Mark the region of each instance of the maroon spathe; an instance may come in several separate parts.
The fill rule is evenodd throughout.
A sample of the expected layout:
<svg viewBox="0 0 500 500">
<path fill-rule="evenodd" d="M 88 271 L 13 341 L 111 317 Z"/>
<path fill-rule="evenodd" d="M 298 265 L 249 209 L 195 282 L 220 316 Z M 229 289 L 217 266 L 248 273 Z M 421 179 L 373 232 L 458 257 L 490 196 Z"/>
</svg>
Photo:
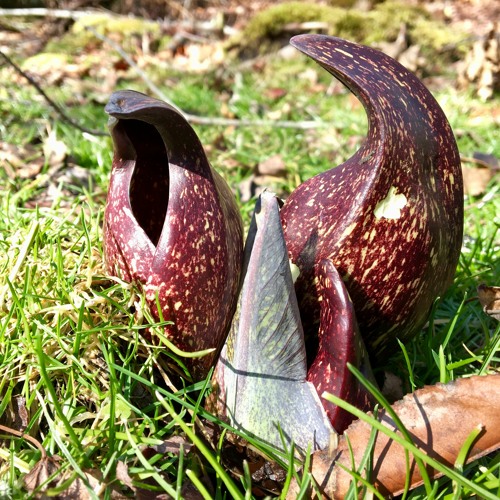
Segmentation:
<svg viewBox="0 0 500 500">
<path fill-rule="evenodd" d="M 341 165 L 309 179 L 297 188 L 285 202 L 281 214 L 285 237 L 291 259 L 302 271 L 296 286 L 304 329 L 313 336 L 317 332 L 319 320 L 318 296 L 313 281 L 315 264 L 329 258 L 345 283 L 353 303 L 361 334 L 373 361 L 382 361 L 398 347 L 396 338 L 406 342 L 420 331 L 436 298 L 443 293 L 452 281 L 460 253 L 463 227 L 463 189 L 460 160 L 454 136 L 445 115 L 432 95 L 419 79 L 396 61 L 380 51 L 336 38 L 318 35 L 302 35 L 293 38 L 291 43 L 318 63 L 347 86 L 361 101 L 368 114 L 368 137 L 356 154 Z"/>
<path fill-rule="evenodd" d="M 243 243 L 241 218 L 234 198 L 227 184 L 210 166 L 203 149 L 194 131 L 181 114 L 167 104 L 134 91 L 120 91 L 112 95 L 105 111 L 111 116 L 110 127 L 114 145 L 114 160 L 105 213 L 104 240 L 105 258 L 109 271 L 129 281 L 141 283 L 155 317 L 174 323 L 164 328 L 168 337 L 180 350 L 195 351 L 213 348 L 212 354 L 189 361 L 188 365 L 195 379 L 204 378 L 213 364 L 226 337 L 235 306 L 240 275 Z M 161 316 L 155 305 L 158 296 Z"/>
</svg>

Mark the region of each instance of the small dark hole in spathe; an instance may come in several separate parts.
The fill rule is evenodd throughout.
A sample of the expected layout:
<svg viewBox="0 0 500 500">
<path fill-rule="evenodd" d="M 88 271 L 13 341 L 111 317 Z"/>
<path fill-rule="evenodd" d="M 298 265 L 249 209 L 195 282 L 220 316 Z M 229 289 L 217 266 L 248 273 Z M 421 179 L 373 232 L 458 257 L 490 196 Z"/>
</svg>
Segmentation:
<svg viewBox="0 0 500 500">
<path fill-rule="evenodd" d="M 144 230 L 154 245 L 157 245 L 162 231 L 169 201 L 169 166 L 167 152 L 161 136 L 155 127 L 145 122 L 137 120 L 125 120 L 123 125 L 129 138 L 136 152 L 136 160 L 129 193 L 132 211 L 139 224 Z"/>
</svg>

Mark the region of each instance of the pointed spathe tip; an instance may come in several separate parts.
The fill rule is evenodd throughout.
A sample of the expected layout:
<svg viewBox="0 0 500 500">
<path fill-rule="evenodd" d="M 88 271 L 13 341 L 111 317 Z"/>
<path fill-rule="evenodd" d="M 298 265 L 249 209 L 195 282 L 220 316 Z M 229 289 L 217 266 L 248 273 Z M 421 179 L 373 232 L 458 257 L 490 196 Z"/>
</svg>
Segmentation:
<svg viewBox="0 0 500 500">
<path fill-rule="evenodd" d="M 336 37 L 319 34 L 299 34 L 301 35 L 296 35 L 291 38 L 289 43 L 295 48 L 308 55 L 316 53 L 319 47 L 326 46 L 331 49 L 342 46 L 347 47 L 357 45 L 352 42 Z"/>
</svg>

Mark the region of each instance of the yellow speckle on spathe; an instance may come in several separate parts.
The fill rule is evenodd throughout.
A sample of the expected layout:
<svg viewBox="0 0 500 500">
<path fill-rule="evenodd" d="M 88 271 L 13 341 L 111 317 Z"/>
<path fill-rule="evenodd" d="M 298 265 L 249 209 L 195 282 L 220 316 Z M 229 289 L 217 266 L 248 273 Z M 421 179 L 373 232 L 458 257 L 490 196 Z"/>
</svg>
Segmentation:
<svg viewBox="0 0 500 500">
<path fill-rule="evenodd" d="M 371 271 L 377 267 L 379 263 L 379 259 L 375 259 L 371 265 L 367 268 L 365 270 L 363 274 L 362 279 L 365 280 Z"/>
<path fill-rule="evenodd" d="M 206 218 L 205 223 L 204 229 L 206 230 L 210 228 L 210 223 L 208 219 L 207 220 Z"/>
<path fill-rule="evenodd" d="M 454 175 L 450 173 L 449 175 L 450 183 L 453 185 L 455 181 L 454 180 Z"/>
<path fill-rule="evenodd" d="M 361 255 L 360 260 L 361 264 L 363 264 L 367 255 L 368 251 L 368 249 L 367 247 L 363 247 L 361 251 Z"/>
<path fill-rule="evenodd" d="M 408 201 L 404 194 L 398 194 L 396 186 L 391 186 L 386 197 L 378 202 L 374 210 L 375 217 L 379 219 L 383 218 L 390 219 L 399 219 L 401 216 L 401 209 L 407 205 Z"/>
<path fill-rule="evenodd" d="M 385 295 L 387 296 L 384 296 L 382 302 L 380 304 L 381 307 L 385 307 L 388 303 L 389 305 L 392 299 L 389 295 Z"/>
<path fill-rule="evenodd" d="M 334 50 L 347 56 L 351 58 L 353 58 L 353 55 L 350 53 L 341 49 L 337 48 L 334 49 Z"/>
<path fill-rule="evenodd" d="M 357 225 L 357 223 L 355 222 L 353 222 L 345 229 L 341 236 L 341 239 L 349 236 L 353 231 Z"/>
<path fill-rule="evenodd" d="M 174 308 L 175 310 L 179 310 L 182 305 L 182 303 L 183 302 L 179 301 L 174 304 Z"/>
</svg>

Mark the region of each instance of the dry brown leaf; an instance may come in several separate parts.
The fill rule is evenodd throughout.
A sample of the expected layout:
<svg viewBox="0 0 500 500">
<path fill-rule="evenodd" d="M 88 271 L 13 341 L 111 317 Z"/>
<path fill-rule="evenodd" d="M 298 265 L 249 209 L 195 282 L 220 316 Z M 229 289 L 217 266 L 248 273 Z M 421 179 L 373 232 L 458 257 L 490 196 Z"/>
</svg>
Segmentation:
<svg viewBox="0 0 500 500">
<path fill-rule="evenodd" d="M 135 492 L 136 488 L 133 484 L 132 478 L 130 476 L 128 472 L 128 466 L 122 461 L 118 461 L 116 467 L 116 472 L 115 470 L 117 480 L 122 482 L 130 489 Z"/>
<path fill-rule="evenodd" d="M 55 484 L 56 480 L 57 479 L 47 480 L 59 470 L 61 458 L 55 455 L 56 456 L 44 456 L 40 459 L 29 473 L 23 479 L 27 492 L 32 493 L 36 490 L 40 489 L 44 490 Z"/>
<path fill-rule="evenodd" d="M 408 395 L 402 400 L 394 404 L 393 408 L 411 435 L 415 444 L 430 456 L 449 466 L 453 466 L 464 442 L 473 430 L 482 425 L 484 430 L 472 447 L 468 460 L 474 460 L 500 447 L 500 374 L 496 375 L 477 376 L 449 383 L 426 387 Z M 349 438 L 356 466 L 360 463 L 369 441 L 372 430 L 371 426 L 362 421 L 357 421 L 349 427 L 339 441 L 339 447 L 333 451 L 325 450 L 314 453 L 312 457 L 312 473 L 327 498 L 344 499 L 353 477 L 340 466 L 352 470 L 352 460 L 345 436 Z M 399 495 L 404 488 L 406 473 L 405 453 L 403 447 L 379 431 L 375 442 L 373 458 L 373 477 L 375 486 L 384 496 Z M 417 487 L 421 482 L 421 475 L 410 454 L 411 488 Z M 386 426 L 395 431 L 396 426 L 386 412 L 382 411 L 379 416 Z M 291 489 L 287 498 L 294 498 L 297 491 L 295 484 Z M 430 475 L 438 476 L 435 471 L 429 470 Z"/>
<path fill-rule="evenodd" d="M 144 455 L 148 458 L 157 454 L 163 455 L 167 453 L 172 453 L 178 455 L 180 454 L 181 445 L 183 448 L 183 452 L 186 456 L 194 447 L 193 444 L 186 440 L 186 438 L 182 436 L 172 436 L 171 438 L 162 442 L 161 444 L 157 445 L 148 446 L 142 450 Z"/>
<path fill-rule="evenodd" d="M 285 96 L 287 94 L 287 90 L 283 88 L 275 87 L 271 87 L 273 88 L 269 88 L 264 91 L 264 96 L 269 99 L 272 100 L 278 100 Z"/>
<path fill-rule="evenodd" d="M 30 420 L 30 415 L 26 405 L 26 398 L 20 395 L 17 395 L 12 397 L 3 414 L 0 418 L 0 424 L 20 432 L 25 432 Z"/>
<path fill-rule="evenodd" d="M 156 492 L 140 488 L 134 485 L 132 479 L 129 474 L 128 470 L 128 466 L 123 462 L 119 461 L 116 468 L 116 479 L 124 484 L 134 493 L 134 497 L 138 500 L 165 500 L 170 497 L 164 493 L 160 492 Z"/>
<path fill-rule="evenodd" d="M 462 170 L 465 193 L 471 196 L 477 196 L 482 194 L 486 189 L 493 176 L 500 170 L 500 166 L 498 160 L 494 155 L 478 152 L 475 151 L 472 158 L 462 157 Z M 463 165 L 464 163 L 471 165 L 467 167 Z"/>
<path fill-rule="evenodd" d="M 77 477 L 66 490 L 65 490 L 56 497 L 60 500 L 89 500 L 95 498 L 96 494 L 100 498 L 108 486 L 103 482 L 101 470 L 93 469 L 83 470 L 85 477 L 85 482 L 81 477 Z M 129 497 L 114 489 L 110 493 L 110 498 L 114 500 L 125 500 Z M 67 479 L 67 475 L 58 482 L 60 484 Z M 69 470 L 67 474 L 71 474 L 73 473 Z M 92 492 L 88 490 L 90 486 Z"/>
<path fill-rule="evenodd" d="M 462 167 L 462 173 L 464 185 L 464 190 L 467 195 L 472 196 L 478 196 L 482 194 L 486 189 L 489 183 L 493 176 L 493 172 L 487 168 L 474 168 Z"/>
<path fill-rule="evenodd" d="M 24 179 L 37 177 L 44 165 L 44 159 L 39 150 L 32 145 L 19 146 L 0 141 L 0 164 L 4 169 L 9 178 L 13 179 L 20 178 Z"/>
<path fill-rule="evenodd" d="M 258 176 L 267 176 L 282 177 L 286 177 L 287 174 L 286 169 L 286 165 L 281 155 L 277 154 L 262 161 L 257 165 L 256 174 Z"/>
<path fill-rule="evenodd" d="M 459 75 L 459 84 L 463 88 L 471 83 L 475 86 L 477 95 L 483 100 L 491 99 L 500 87 L 500 45 L 499 38 L 500 22 L 492 24 L 488 34 L 480 38 L 475 42 L 467 56 Z"/>
<path fill-rule="evenodd" d="M 488 286 L 484 284 L 480 284 L 477 289 L 478 293 L 478 297 L 481 304 L 485 313 L 500 321 L 500 287 L 494 286 Z"/>
</svg>

